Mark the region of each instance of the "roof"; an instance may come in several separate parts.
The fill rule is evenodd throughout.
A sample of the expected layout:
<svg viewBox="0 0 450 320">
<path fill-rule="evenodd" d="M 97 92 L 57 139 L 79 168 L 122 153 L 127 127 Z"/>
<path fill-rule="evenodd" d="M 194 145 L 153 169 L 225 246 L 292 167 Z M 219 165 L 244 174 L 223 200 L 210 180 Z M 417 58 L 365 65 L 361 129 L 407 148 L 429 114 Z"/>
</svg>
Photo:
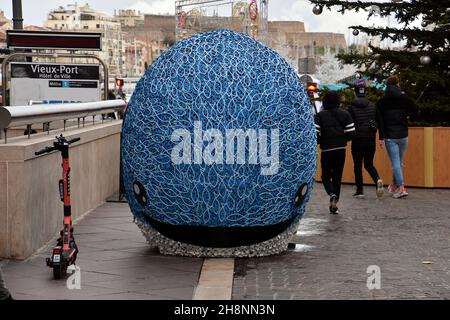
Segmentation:
<svg viewBox="0 0 450 320">
<path fill-rule="evenodd" d="M 37 31 L 45 31 L 52 30 L 52 29 L 45 27 L 30 25 L 28 25 L 24 27 L 24 30 Z"/>
</svg>

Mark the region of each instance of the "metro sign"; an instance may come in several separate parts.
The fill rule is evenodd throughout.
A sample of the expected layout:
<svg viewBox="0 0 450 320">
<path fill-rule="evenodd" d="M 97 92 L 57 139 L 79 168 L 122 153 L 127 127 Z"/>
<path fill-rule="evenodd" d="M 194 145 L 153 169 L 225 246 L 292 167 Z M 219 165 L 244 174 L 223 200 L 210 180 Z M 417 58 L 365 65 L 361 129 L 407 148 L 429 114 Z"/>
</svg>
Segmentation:
<svg viewBox="0 0 450 320">
<path fill-rule="evenodd" d="M 53 49 L 74 50 L 78 50 L 101 51 L 101 33 L 79 32 L 65 32 L 43 31 L 10 30 L 9 30 L 7 30 L 7 38 L 6 40 L 8 48 L 35 49 Z"/>
</svg>

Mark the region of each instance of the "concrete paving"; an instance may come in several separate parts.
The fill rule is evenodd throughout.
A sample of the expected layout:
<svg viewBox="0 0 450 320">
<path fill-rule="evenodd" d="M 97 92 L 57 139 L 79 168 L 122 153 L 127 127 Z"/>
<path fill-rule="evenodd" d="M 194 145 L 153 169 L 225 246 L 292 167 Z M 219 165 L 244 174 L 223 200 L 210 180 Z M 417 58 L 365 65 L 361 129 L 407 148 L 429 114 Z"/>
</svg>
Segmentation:
<svg viewBox="0 0 450 320">
<path fill-rule="evenodd" d="M 118 299 L 123 300 L 132 299 L 167 300 L 192 299 L 195 286 L 197 285 L 203 259 L 195 258 L 162 256 L 155 250 L 149 247 L 137 226 L 132 221 L 132 216 L 127 203 L 105 203 L 75 225 L 75 236 L 80 252 L 77 259 L 77 264 L 80 268 L 80 279 L 81 289 L 75 289 L 69 290 L 66 284 L 66 280 L 53 280 L 51 269 L 45 266 L 45 259 L 49 254 L 54 243 L 50 243 L 37 254 L 26 261 L 1 261 L 2 268 L 6 282 L 15 299 Z"/>
<path fill-rule="evenodd" d="M 407 189 L 411 196 L 404 199 L 394 199 L 386 195 L 379 202 L 376 198 L 375 191 L 366 187 L 367 199 L 353 199 L 354 187 L 344 186 L 339 207 L 341 214 L 337 216 L 328 214 L 328 203 L 322 185 L 317 184 L 313 192 L 313 196 L 294 241 L 297 245 L 295 249 L 279 256 L 256 259 L 236 259 L 233 289 L 233 299 L 433 299 L 450 299 L 450 190 Z M 378 266 L 380 289 L 368 290 L 367 281 L 373 284 L 374 271 Z"/>
<path fill-rule="evenodd" d="M 333 216 L 328 213 L 328 203 L 321 184 L 317 184 L 298 232 L 294 239 L 296 248 L 278 256 L 252 259 L 205 259 L 193 258 L 163 256 L 149 246 L 133 221 L 127 203 L 107 203 L 99 207 L 75 225 L 75 233 L 80 252 L 77 263 L 81 271 L 81 289 L 68 290 L 65 280 L 53 280 L 51 269 L 45 266 L 45 259 L 51 251 L 52 242 L 27 261 L 1 261 L 5 281 L 16 299 L 140 299 L 157 300 L 226 299 L 241 300 L 282 299 L 450 299 L 450 190 L 409 189 L 410 196 L 405 199 L 395 200 L 386 195 L 379 202 L 372 189 L 365 199 L 352 199 L 353 187 L 344 185 L 340 205 L 341 215 Z M 380 270 L 380 289 L 369 290 L 367 284 L 372 273 L 366 272 Z"/>
<path fill-rule="evenodd" d="M 208 259 L 205 259 L 202 269 L 198 284 L 194 293 L 193 300 L 230 300 L 231 298 L 233 281 L 234 263 L 234 259 L 230 258 L 212 258 Z"/>
</svg>

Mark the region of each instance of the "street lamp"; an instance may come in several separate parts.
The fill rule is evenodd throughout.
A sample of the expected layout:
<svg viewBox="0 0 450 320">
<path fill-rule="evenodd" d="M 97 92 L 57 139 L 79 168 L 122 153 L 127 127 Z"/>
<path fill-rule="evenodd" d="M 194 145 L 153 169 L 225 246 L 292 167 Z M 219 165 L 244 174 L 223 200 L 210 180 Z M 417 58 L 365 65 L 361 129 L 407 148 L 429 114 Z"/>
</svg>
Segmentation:
<svg viewBox="0 0 450 320">
<path fill-rule="evenodd" d="M 22 7 L 22 3 L 21 0 L 12 0 L 13 14 L 13 29 L 17 30 L 20 29 L 20 30 L 23 29 Z"/>
</svg>

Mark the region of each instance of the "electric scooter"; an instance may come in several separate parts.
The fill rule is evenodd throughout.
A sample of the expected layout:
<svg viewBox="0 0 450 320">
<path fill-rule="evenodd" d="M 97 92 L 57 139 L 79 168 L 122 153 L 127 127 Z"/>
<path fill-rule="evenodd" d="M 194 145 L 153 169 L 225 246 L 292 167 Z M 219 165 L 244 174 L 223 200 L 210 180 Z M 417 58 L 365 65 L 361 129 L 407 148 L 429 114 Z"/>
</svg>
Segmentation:
<svg viewBox="0 0 450 320">
<path fill-rule="evenodd" d="M 61 134 L 57 139 L 53 144 L 53 146 L 48 146 L 41 150 L 35 152 L 35 155 L 39 155 L 51 152 L 57 150 L 61 152 L 62 160 L 62 178 L 59 182 L 59 188 L 60 198 L 64 205 L 64 211 L 63 228 L 60 233 L 60 237 L 57 241 L 56 245 L 53 249 L 51 257 L 46 259 L 46 263 L 48 267 L 53 268 L 53 273 L 54 279 L 59 279 L 66 276 L 68 266 L 75 264 L 78 252 L 78 249 L 73 234 L 70 199 L 70 178 L 69 155 L 69 145 L 81 139 L 79 138 L 68 140 Z"/>
</svg>

